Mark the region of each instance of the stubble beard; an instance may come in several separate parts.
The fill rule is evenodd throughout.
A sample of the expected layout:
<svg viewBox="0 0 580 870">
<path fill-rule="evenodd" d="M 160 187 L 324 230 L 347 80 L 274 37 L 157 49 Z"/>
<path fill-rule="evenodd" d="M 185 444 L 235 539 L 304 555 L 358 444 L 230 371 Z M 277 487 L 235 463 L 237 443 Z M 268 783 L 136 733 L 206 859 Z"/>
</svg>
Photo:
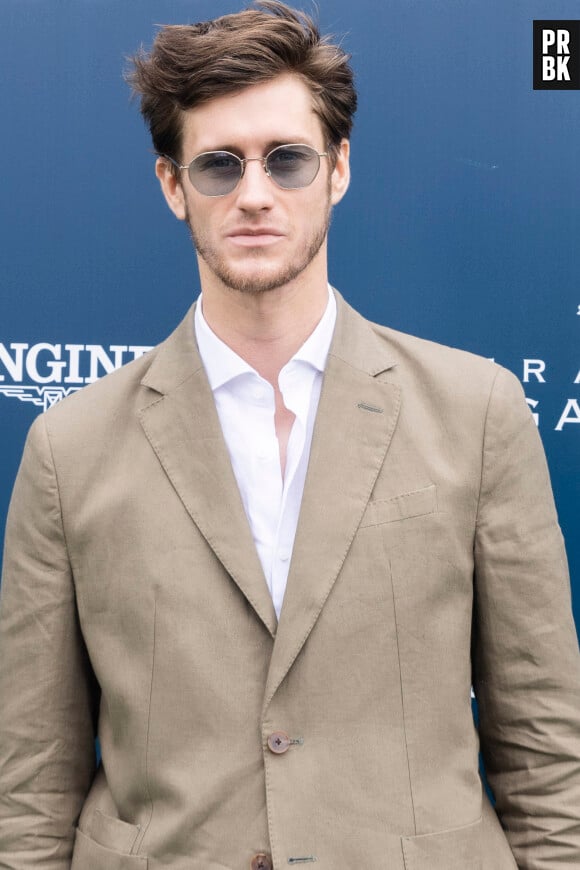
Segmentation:
<svg viewBox="0 0 580 870">
<path fill-rule="evenodd" d="M 331 218 L 330 196 L 327 201 L 323 218 L 308 241 L 301 257 L 275 274 L 254 275 L 250 277 L 238 274 L 234 268 L 229 267 L 225 259 L 194 227 L 187 205 L 185 218 L 195 250 L 211 271 L 228 289 L 249 294 L 259 294 L 269 292 L 292 282 L 306 269 L 319 252 L 327 236 Z M 258 263 L 261 253 L 257 251 L 254 257 Z"/>
</svg>

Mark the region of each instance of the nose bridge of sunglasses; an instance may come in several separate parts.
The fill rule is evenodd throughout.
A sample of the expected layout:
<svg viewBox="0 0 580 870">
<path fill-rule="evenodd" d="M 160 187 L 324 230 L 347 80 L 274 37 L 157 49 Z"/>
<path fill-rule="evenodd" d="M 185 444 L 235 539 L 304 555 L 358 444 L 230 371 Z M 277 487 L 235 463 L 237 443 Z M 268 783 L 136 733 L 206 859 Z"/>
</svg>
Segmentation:
<svg viewBox="0 0 580 870">
<path fill-rule="evenodd" d="M 271 173 L 267 156 L 257 156 L 255 157 L 250 157 L 242 159 L 242 175 L 245 175 L 247 168 L 248 164 L 254 162 L 259 163 L 266 174 L 270 177 Z"/>
<path fill-rule="evenodd" d="M 264 186 L 264 181 L 268 187 L 273 180 L 270 169 L 268 165 L 266 157 L 252 157 L 243 159 L 241 177 L 238 184 L 244 186 L 249 183 L 251 187 L 256 184 Z M 250 164 L 256 164 L 253 168 Z"/>
</svg>

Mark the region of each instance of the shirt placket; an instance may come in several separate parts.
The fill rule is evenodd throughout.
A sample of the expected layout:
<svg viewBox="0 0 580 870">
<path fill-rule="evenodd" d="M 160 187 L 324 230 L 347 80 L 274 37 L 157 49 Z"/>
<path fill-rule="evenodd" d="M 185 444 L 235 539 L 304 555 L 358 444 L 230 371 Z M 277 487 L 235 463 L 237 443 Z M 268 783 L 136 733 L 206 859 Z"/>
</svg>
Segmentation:
<svg viewBox="0 0 580 870">
<path fill-rule="evenodd" d="M 287 449 L 286 471 L 277 526 L 274 538 L 272 554 L 272 586 L 274 603 L 278 613 L 281 608 L 290 565 L 298 516 L 299 499 L 292 498 L 292 491 L 303 456 L 306 436 L 309 402 L 314 372 L 301 368 L 302 364 L 293 361 L 290 370 L 282 370 L 279 381 L 285 406 L 296 416 L 290 434 Z"/>
</svg>

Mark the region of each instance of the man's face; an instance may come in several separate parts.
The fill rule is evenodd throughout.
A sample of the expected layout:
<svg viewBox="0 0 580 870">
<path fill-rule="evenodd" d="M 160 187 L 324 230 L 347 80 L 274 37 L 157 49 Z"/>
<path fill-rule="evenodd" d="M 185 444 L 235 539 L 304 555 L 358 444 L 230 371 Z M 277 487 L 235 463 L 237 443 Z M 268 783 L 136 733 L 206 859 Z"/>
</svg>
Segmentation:
<svg viewBox="0 0 580 870">
<path fill-rule="evenodd" d="M 326 238 L 332 205 L 341 199 L 348 185 L 348 142 L 344 139 L 334 169 L 328 157 L 320 157 L 320 171 L 310 186 L 296 190 L 282 190 L 268 177 L 260 160 L 247 163 L 243 178 L 232 192 L 220 197 L 207 197 L 191 186 L 186 170 L 181 173 L 181 184 L 175 181 L 163 159 L 157 161 L 157 173 L 169 205 L 177 217 L 187 221 L 197 253 L 203 290 L 215 282 L 234 290 L 257 293 L 275 289 L 326 267 Z M 328 151 L 321 124 L 313 109 L 310 91 L 298 76 L 287 74 L 268 82 L 256 85 L 188 111 L 184 115 L 182 163 L 186 164 L 203 151 L 227 150 L 241 157 L 263 157 L 279 144 L 308 144 L 318 152 Z"/>
</svg>

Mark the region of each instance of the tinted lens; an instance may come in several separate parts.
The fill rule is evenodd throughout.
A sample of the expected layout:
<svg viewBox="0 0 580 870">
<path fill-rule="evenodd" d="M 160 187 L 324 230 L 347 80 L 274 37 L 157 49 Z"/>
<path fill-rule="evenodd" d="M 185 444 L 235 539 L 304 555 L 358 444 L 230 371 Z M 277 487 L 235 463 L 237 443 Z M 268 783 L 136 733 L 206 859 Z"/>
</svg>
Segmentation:
<svg viewBox="0 0 580 870">
<path fill-rule="evenodd" d="M 200 193 L 210 196 L 219 196 L 224 195 L 234 190 L 242 175 L 242 162 L 236 155 L 226 152 L 216 151 L 203 153 L 197 156 L 191 163 L 188 170 L 190 180 L 193 185 Z"/>
<path fill-rule="evenodd" d="M 278 147 L 269 154 L 266 161 L 267 170 L 276 184 L 285 189 L 297 189 L 305 187 L 312 183 L 318 172 L 320 164 L 319 154 L 314 149 L 304 145 L 288 145 Z"/>
</svg>

